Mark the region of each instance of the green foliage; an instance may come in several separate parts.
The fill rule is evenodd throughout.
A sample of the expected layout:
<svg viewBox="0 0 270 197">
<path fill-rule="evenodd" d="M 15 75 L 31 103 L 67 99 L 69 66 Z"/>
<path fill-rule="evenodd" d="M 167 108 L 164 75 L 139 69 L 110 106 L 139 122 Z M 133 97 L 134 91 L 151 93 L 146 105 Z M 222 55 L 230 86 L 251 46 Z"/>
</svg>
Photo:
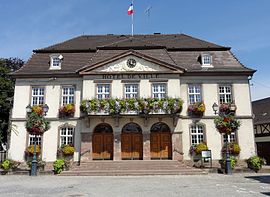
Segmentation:
<svg viewBox="0 0 270 197">
<path fill-rule="evenodd" d="M 228 147 L 230 154 L 236 155 L 240 155 L 239 154 L 241 150 L 240 146 L 235 142 L 232 142 L 228 144 Z M 226 143 L 225 143 L 222 149 L 222 152 L 225 153 L 226 151 Z"/>
<path fill-rule="evenodd" d="M 17 70 L 24 64 L 23 60 L 22 60 L 18 58 L 10 58 L 8 59 L 0 58 L 0 144 L 7 141 L 7 134 L 9 119 L 9 113 L 12 106 L 14 90 L 14 81 L 9 74 L 10 73 Z"/>
<path fill-rule="evenodd" d="M 240 125 L 240 121 L 238 120 L 233 116 L 219 116 L 214 119 L 214 122 L 217 129 L 220 133 L 224 133 L 229 135 L 233 132 L 235 132 L 239 129 Z"/>
<path fill-rule="evenodd" d="M 201 154 L 202 151 L 208 150 L 207 144 L 205 142 L 201 142 L 201 143 L 194 145 L 191 146 L 189 152 L 192 156 L 194 153 L 197 155 Z"/>
<path fill-rule="evenodd" d="M 124 112 L 132 111 L 136 111 L 138 113 L 144 113 L 155 112 L 155 113 L 161 110 L 169 114 L 173 114 L 180 113 L 182 109 L 183 102 L 182 99 L 178 98 L 164 98 L 160 99 L 154 98 L 141 98 L 119 99 L 115 99 L 111 98 L 107 99 L 98 99 L 94 98 L 96 99 L 84 100 L 83 99 L 82 104 L 80 107 L 81 111 L 88 114 L 92 113 L 96 113 L 103 112 L 114 115 L 114 114 L 118 114 Z"/>
<path fill-rule="evenodd" d="M 63 159 L 57 159 L 54 163 L 53 165 L 54 169 L 54 173 L 56 174 L 60 174 L 62 172 L 65 165 L 65 160 Z"/>
<path fill-rule="evenodd" d="M 75 151 L 75 148 L 73 146 L 69 145 L 65 145 L 61 147 L 62 152 L 64 156 L 73 155 Z"/>
<path fill-rule="evenodd" d="M 230 156 L 230 159 L 231 169 L 234 169 L 237 163 L 237 160 L 235 156 Z M 225 169 L 226 163 L 226 157 L 224 157 L 219 161 L 220 163 L 222 168 Z"/>
<path fill-rule="evenodd" d="M 266 162 L 264 161 L 266 160 L 258 156 L 253 156 L 251 157 L 247 160 L 248 168 L 249 168 L 255 171 L 256 172 L 258 172 Z"/>
<path fill-rule="evenodd" d="M 15 161 L 8 159 L 7 159 L 2 162 L 0 167 L 5 170 L 7 171 L 8 170 L 17 168 L 20 164 L 20 162 Z"/>
<path fill-rule="evenodd" d="M 30 134 L 37 135 L 42 135 L 45 131 L 49 130 L 50 126 L 50 124 L 45 118 L 43 115 L 40 115 L 34 112 L 33 112 L 29 114 L 26 122 L 26 126 L 25 126 L 27 130 Z"/>
<path fill-rule="evenodd" d="M 36 160 L 37 160 L 37 168 L 38 170 L 43 169 L 44 169 L 44 168 L 46 164 L 45 160 L 44 162 L 39 156 Z M 30 169 L 31 169 L 32 165 L 32 159 L 28 161 L 27 160 L 27 164 Z"/>
</svg>

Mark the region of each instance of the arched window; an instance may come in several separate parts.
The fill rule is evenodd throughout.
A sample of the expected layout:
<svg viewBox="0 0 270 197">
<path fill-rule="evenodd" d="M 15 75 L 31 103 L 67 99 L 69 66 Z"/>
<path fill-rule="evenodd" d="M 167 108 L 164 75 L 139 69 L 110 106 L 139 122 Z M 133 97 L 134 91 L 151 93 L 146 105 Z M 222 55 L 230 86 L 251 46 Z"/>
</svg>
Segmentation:
<svg viewBox="0 0 270 197">
<path fill-rule="evenodd" d="M 129 123 L 125 125 L 122 130 L 123 133 L 142 133 L 142 129 L 141 128 L 138 124 L 134 123 Z"/>
<path fill-rule="evenodd" d="M 170 129 L 168 125 L 162 122 L 157 122 L 159 123 L 156 123 L 152 126 L 150 131 L 153 132 L 170 132 Z"/>
<path fill-rule="evenodd" d="M 94 133 L 113 133 L 113 129 L 112 128 L 109 124 L 104 123 L 100 123 L 102 124 L 97 125 L 94 130 Z"/>
</svg>

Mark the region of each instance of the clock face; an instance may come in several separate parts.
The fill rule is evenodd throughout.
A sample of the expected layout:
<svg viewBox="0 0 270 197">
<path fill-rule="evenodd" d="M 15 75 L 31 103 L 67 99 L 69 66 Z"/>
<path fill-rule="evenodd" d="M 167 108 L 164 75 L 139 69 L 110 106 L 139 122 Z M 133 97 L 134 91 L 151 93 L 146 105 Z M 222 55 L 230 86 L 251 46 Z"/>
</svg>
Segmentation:
<svg viewBox="0 0 270 197">
<path fill-rule="evenodd" d="M 127 66 L 130 68 L 134 68 L 136 65 L 136 60 L 134 59 L 128 59 L 127 62 Z"/>
</svg>

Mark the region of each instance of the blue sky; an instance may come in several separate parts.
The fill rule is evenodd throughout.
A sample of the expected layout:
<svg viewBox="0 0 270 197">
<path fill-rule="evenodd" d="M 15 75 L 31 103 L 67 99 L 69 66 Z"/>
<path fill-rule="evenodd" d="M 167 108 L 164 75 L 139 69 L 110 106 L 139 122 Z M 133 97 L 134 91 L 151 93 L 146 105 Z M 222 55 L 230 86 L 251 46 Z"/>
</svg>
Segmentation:
<svg viewBox="0 0 270 197">
<path fill-rule="evenodd" d="M 183 33 L 218 44 L 232 47 L 232 51 L 244 65 L 257 70 L 251 82 L 252 99 L 255 100 L 270 96 L 270 77 L 268 77 L 270 70 L 269 56 L 270 52 L 270 0 L 264 0 L 257 1 L 251 0 L 228 0 L 224 1 L 208 0 L 201 1 L 195 0 L 134 0 L 135 15 L 134 16 L 135 34 L 151 34 L 155 32 L 166 33 Z M 127 10 L 131 1 L 129 0 L 11 0 L 7 1 L 1 0 L 0 5 L 0 23 L 1 27 L 0 34 L 0 57 L 6 58 L 11 57 L 17 57 L 27 60 L 30 56 L 33 49 L 41 48 L 84 34 L 131 34 L 131 19 L 127 14 Z M 150 18 L 145 12 L 146 8 L 151 6 Z"/>
</svg>

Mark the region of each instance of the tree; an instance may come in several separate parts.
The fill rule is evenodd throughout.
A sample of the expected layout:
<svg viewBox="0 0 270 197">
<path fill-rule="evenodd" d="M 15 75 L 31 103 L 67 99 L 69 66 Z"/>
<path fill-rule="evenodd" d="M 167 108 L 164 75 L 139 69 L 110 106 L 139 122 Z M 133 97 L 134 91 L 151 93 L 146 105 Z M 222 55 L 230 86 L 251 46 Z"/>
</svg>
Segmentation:
<svg viewBox="0 0 270 197">
<path fill-rule="evenodd" d="M 0 145 L 7 142 L 7 133 L 9 121 L 9 117 L 10 111 L 12 108 L 13 98 L 14 92 L 15 80 L 11 78 L 10 73 L 15 71 L 22 67 L 24 63 L 24 61 L 18 58 L 7 58 L 9 59 L 4 58 L 0 58 Z M 1 150 L 1 145 L 0 148 Z"/>
</svg>

